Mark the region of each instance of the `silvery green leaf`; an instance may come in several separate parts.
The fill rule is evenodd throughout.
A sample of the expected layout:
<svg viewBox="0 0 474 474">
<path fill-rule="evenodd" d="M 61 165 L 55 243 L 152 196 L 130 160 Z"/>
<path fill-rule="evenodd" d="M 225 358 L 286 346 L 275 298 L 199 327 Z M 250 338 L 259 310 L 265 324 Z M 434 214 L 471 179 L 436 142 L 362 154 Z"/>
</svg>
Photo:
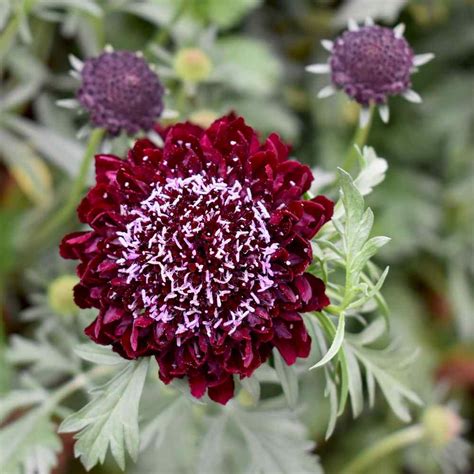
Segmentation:
<svg viewBox="0 0 474 474">
<path fill-rule="evenodd" d="M 280 64 L 266 43 L 261 41 L 243 36 L 227 36 L 223 39 L 220 39 L 217 43 L 219 63 L 216 67 L 216 74 L 220 80 L 230 87 L 238 91 L 258 97 L 269 96 L 277 85 L 282 73 Z"/>
<path fill-rule="evenodd" d="M 345 359 L 347 364 L 348 382 L 348 386 L 353 416 L 355 418 L 359 416 L 363 408 L 364 402 L 362 379 L 360 368 L 357 359 L 349 346 L 345 345 Z"/>
<path fill-rule="evenodd" d="M 355 186 L 351 177 L 348 173 L 340 168 L 338 168 L 338 173 L 343 205 L 345 210 L 346 220 L 346 229 L 352 230 L 358 226 L 362 217 L 364 210 L 364 201 L 362 195 Z"/>
<path fill-rule="evenodd" d="M 84 149 L 77 141 L 61 135 L 45 127 L 40 126 L 27 119 L 17 117 L 11 116 L 4 116 L 3 119 L 7 126 L 22 136 L 28 141 L 48 160 L 71 176 L 76 176 L 83 155 Z"/>
<path fill-rule="evenodd" d="M 100 17 L 102 14 L 102 9 L 95 1 L 91 0 L 36 0 L 35 4 L 35 8 L 39 10 L 46 9 L 62 8 L 69 9 L 76 9 L 84 12 L 96 17 Z"/>
<path fill-rule="evenodd" d="M 186 412 L 186 399 L 183 397 L 178 397 L 163 409 L 162 409 L 158 415 L 143 427 L 141 434 L 140 450 L 150 449 L 157 450 L 161 447 L 169 431 L 170 426 L 175 422 L 178 417 L 182 416 Z"/>
<path fill-rule="evenodd" d="M 348 309 L 356 308 L 360 308 L 361 313 L 367 303 L 374 300 L 377 295 L 382 287 L 387 275 L 388 275 L 389 267 L 386 267 L 385 271 L 382 274 L 375 285 L 366 285 L 368 289 L 364 292 L 364 296 L 348 305 Z"/>
<path fill-rule="evenodd" d="M 362 195 L 363 196 L 370 194 L 375 186 L 381 183 L 385 179 L 385 175 L 388 168 L 388 165 L 386 160 L 377 156 L 374 149 L 371 147 L 364 147 L 361 154 L 362 168 L 354 182 L 354 184 Z"/>
<path fill-rule="evenodd" d="M 199 474 L 220 474 L 225 472 L 224 463 L 224 457 L 225 453 L 224 448 L 224 444 L 225 430 L 228 419 L 228 415 L 226 411 L 223 411 L 220 415 L 213 419 L 201 443 L 196 472 Z"/>
<path fill-rule="evenodd" d="M 350 339 L 360 346 L 368 345 L 376 341 L 385 332 L 386 328 L 383 318 L 379 317 L 373 321 L 359 333 L 350 335 Z"/>
<path fill-rule="evenodd" d="M 233 26 L 246 14 L 261 4 L 263 0 L 234 0 L 231 2 L 223 2 L 220 0 L 207 0 L 206 2 L 202 2 L 198 9 L 198 13 L 200 13 L 205 21 L 209 21 L 221 28 L 229 28 Z"/>
<path fill-rule="evenodd" d="M 411 419 L 407 404 L 408 401 L 422 406 L 422 402 L 418 395 L 408 388 L 401 382 L 397 378 L 394 373 L 398 369 L 404 364 L 407 363 L 407 359 L 402 358 L 399 354 L 393 352 L 393 348 L 389 348 L 382 350 L 369 349 L 362 346 L 357 346 L 351 343 L 352 351 L 359 361 L 365 367 L 367 383 L 370 396 L 373 400 L 375 386 L 374 382 L 376 381 L 394 413 L 404 422 L 409 422 Z"/>
<path fill-rule="evenodd" d="M 32 389 L 30 390 L 12 390 L 6 395 L 0 398 L 0 423 L 6 419 L 14 410 L 31 406 L 46 400 L 47 395 L 45 391 L 41 389 Z"/>
<path fill-rule="evenodd" d="M 34 80 L 29 81 L 21 83 L 11 90 L 1 95 L 0 100 L 0 110 L 5 111 L 13 109 L 27 102 L 33 98 L 37 93 L 41 85 L 40 81 Z"/>
<path fill-rule="evenodd" d="M 81 344 L 74 348 L 74 352 L 82 359 L 100 365 L 114 365 L 121 364 L 125 363 L 125 360 L 119 356 L 119 355 L 112 351 L 111 346 L 101 346 L 97 344 L 89 342 Z"/>
<path fill-rule="evenodd" d="M 137 459 L 139 445 L 138 411 L 141 396 L 148 368 L 149 358 L 144 358 L 139 360 L 130 362 L 106 384 L 95 391 L 92 400 L 83 408 L 65 419 L 60 427 L 59 432 L 76 432 L 75 455 L 80 458 L 86 469 L 90 469 L 98 463 L 103 463 L 109 447 L 113 456 L 123 471 L 125 467 L 125 452 L 127 451 L 133 460 Z"/>
<path fill-rule="evenodd" d="M 10 0 L 6 0 L 1 2 L 0 3 L 0 31 L 4 31 L 3 30 L 9 18 L 11 11 L 11 4 Z"/>
<path fill-rule="evenodd" d="M 253 376 L 252 377 L 248 377 L 241 380 L 240 379 L 240 383 L 244 389 L 248 392 L 252 399 L 255 405 L 256 404 L 257 404 L 260 399 L 260 391 L 261 393 L 260 383 L 257 377 Z"/>
<path fill-rule="evenodd" d="M 5 129 L 0 129 L 0 150 L 2 157 L 8 166 L 10 173 L 15 179 L 21 190 L 38 206 L 45 207 L 50 203 L 52 196 L 52 178 L 48 168 L 40 156 L 36 153 L 34 149 L 12 134 Z"/>
<path fill-rule="evenodd" d="M 288 404 L 290 408 L 294 409 L 297 406 L 299 389 L 298 384 L 298 378 L 294 366 L 288 366 L 277 349 L 273 349 L 273 355 L 275 368 Z"/>
<path fill-rule="evenodd" d="M 315 444 L 308 439 L 304 425 L 289 410 L 254 410 L 246 411 L 235 408 L 230 414 L 239 428 L 246 442 L 246 446 L 251 455 L 251 467 L 253 471 L 263 474 L 281 474 L 296 473 L 301 474 L 320 473 L 321 469 L 317 457 L 311 454 Z"/>
<path fill-rule="evenodd" d="M 352 271 L 356 273 L 361 271 L 367 263 L 370 258 L 375 255 L 380 248 L 385 245 L 391 240 L 389 237 L 382 236 L 378 236 L 370 239 L 366 242 L 359 253 L 355 257 L 351 267 Z"/>
<path fill-rule="evenodd" d="M 57 455 L 61 450 L 62 444 L 55 432 L 55 428 L 47 413 L 40 408 L 35 408 L 20 418 L 0 429 L 0 444 L 1 448 L 0 465 L 0 471 L 4 474 L 19 474 L 24 473 L 49 474 L 57 462 Z"/>
<path fill-rule="evenodd" d="M 23 365 L 32 364 L 32 371 L 52 374 L 73 374 L 78 368 L 77 361 L 71 358 L 52 343 L 44 338 L 40 338 L 36 341 L 16 335 L 11 338 L 11 343 L 7 351 L 6 356 L 7 360 L 12 364 L 17 365 Z"/>
<path fill-rule="evenodd" d="M 333 359 L 338 353 L 341 347 L 344 340 L 345 328 L 345 316 L 342 311 L 339 316 L 337 328 L 334 336 L 333 340 L 329 349 L 319 362 L 318 362 L 309 369 L 314 369 L 323 366 Z"/>
</svg>

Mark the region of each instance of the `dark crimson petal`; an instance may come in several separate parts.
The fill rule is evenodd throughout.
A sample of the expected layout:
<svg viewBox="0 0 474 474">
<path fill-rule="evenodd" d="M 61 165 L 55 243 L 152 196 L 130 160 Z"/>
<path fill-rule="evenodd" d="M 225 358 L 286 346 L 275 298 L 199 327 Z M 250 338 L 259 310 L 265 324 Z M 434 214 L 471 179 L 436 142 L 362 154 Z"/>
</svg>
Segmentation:
<svg viewBox="0 0 474 474">
<path fill-rule="evenodd" d="M 208 389 L 208 395 L 212 400 L 224 405 L 233 397 L 234 391 L 234 382 L 232 376 L 225 378 L 224 381 L 217 385 L 211 386 Z"/>
<path fill-rule="evenodd" d="M 303 312 L 316 311 L 320 311 L 325 307 L 331 303 L 325 292 L 325 286 L 322 280 L 309 273 L 304 273 L 301 277 L 297 277 L 295 283 L 298 289 L 301 288 L 301 290 L 304 294 L 304 299 L 302 293 L 300 294 L 304 303 L 301 309 Z"/>
<path fill-rule="evenodd" d="M 97 240 L 94 232 L 84 231 L 86 232 L 76 232 L 66 235 L 62 240 L 60 246 L 60 256 L 66 259 L 78 259 L 82 260 L 86 258 L 86 254 L 96 251 L 96 244 Z"/>
</svg>

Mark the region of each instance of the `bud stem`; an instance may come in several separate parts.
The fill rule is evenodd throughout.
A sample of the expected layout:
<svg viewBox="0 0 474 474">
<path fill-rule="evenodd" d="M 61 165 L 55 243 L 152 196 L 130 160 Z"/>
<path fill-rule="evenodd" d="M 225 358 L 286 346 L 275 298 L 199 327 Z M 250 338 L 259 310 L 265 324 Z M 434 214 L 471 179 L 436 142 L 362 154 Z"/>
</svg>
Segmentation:
<svg viewBox="0 0 474 474">
<path fill-rule="evenodd" d="M 362 149 L 366 145 L 371 128 L 375 107 L 374 103 L 369 106 L 369 118 L 366 126 L 362 127 L 358 126 L 355 133 L 348 150 L 342 168 L 348 172 L 349 172 L 356 162 L 359 155 L 356 146 Z"/>
<path fill-rule="evenodd" d="M 366 469 L 377 461 L 399 449 L 416 443 L 422 440 L 425 435 L 425 431 L 422 425 L 414 425 L 395 432 L 366 449 L 343 469 L 342 468 L 341 474 L 356 474 L 360 472 L 366 472 Z"/>
<path fill-rule="evenodd" d="M 82 160 L 78 174 L 72 185 L 72 188 L 64 204 L 55 215 L 48 219 L 46 226 L 38 232 L 37 237 L 38 244 L 42 243 L 63 226 L 69 220 L 77 205 L 83 191 L 92 160 L 99 145 L 105 133 L 104 129 L 98 128 L 93 131 L 90 136 L 85 153 Z"/>
</svg>

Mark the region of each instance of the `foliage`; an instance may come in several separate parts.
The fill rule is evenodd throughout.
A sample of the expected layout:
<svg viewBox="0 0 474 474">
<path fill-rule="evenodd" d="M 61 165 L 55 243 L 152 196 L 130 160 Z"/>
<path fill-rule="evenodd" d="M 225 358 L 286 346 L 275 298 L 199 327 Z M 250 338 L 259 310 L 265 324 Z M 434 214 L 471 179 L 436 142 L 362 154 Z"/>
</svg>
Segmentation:
<svg viewBox="0 0 474 474">
<path fill-rule="evenodd" d="M 111 459 L 128 472 L 192 472 L 319 473 L 339 473 L 353 456 L 419 415 L 429 405 L 440 375 L 457 388 L 449 393 L 459 401 L 463 414 L 472 414 L 466 370 L 472 369 L 474 249 L 472 234 L 474 188 L 472 83 L 473 45 L 467 3 L 421 0 L 378 2 L 355 0 L 344 2 L 223 0 L 9 0 L 0 2 L 0 228 L 0 472 L 5 473 L 48 473 L 63 460 L 65 433 L 75 433 L 75 453 L 86 470 L 103 463 L 103 472 L 118 472 Z M 72 223 L 73 218 L 38 246 L 35 232 L 64 202 L 79 171 L 89 128 L 79 110 L 61 108 L 56 103 L 70 104 L 78 83 L 69 73 L 68 55 L 83 58 L 100 52 L 108 42 L 117 48 L 139 49 L 156 68 L 167 88 L 165 123 L 188 119 L 200 111 L 212 117 L 235 109 L 264 135 L 274 130 L 294 143 L 293 155 L 316 168 L 312 194 L 326 193 L 337 200 L 334 219 L 324 227 L 313 244 L 314 258 L 310 271 L 325 281 L 332 304 L 322 312 L 304 315 L 313 340 L 311 357 L 289 368 L 277 351 L 250 379 L 236 380 L 238 395 L 225 407 L 192 398 L 184 380 L 165 386 L 158 379 L 154 361 L 125 361 L 108 348 L 87 343 L 82 331 L 95 314 L 87 309 L 71 315 L 56 314 L 47 298 L 49 282 L 73 270 L 56 256 L 59 237 Z M 424 104 L 416 108 L 394 99 L 389 126 L 374 122 L 367 146 L 358 150 L 358 172 L 342 163 L 359 112 L 339 95 L 331 102 L 317 101 L 318 79 L 304 74 L 304 66 L 323 54 L 316 40 L 333 37 L 349 18 L 363 20 L 368 13 L 389 24 L 404 20 L 414 50 L 436 52 L 436 60 L 413 78 L 416 88 L 423 91 Z M 443 451 L 424 445 L 411 446 L 402 456 L 388 456 L 383 463 L 388 472 L 436 472 L 440 464 L 445 472 L 468 470 L 466 443 L 459 436 Z M 180 80 L 172 64 L 178 50 L 189 47 L 201 48 L 213 63 L 209 77 L 197 85 Z M 123 154 L 131 140 L 122 136 L 102 143 L 102 151 Z M 70 459 L 65 471 L 77 469 Z"/>
</svg>

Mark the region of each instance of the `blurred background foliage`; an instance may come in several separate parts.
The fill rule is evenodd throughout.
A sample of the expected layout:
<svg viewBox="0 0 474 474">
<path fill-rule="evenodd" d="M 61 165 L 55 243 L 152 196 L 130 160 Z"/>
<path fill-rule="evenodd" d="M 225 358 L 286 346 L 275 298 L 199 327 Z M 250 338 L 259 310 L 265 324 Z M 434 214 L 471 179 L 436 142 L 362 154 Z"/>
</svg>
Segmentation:
<svg viewBox="0 0 474 474">
<path fill-rule="evenodd" d="M 328 57 L 318 41 L 336 36 L 350 17 L 360 21 L 369 15 L 382 24 L 407 23 L 407 38 L 417 53 L 434 52 L 437 58 L 414 76 L 414 87 L 425 100 L 419 107 L 397 99 L 391 101 L 391 120 L 387 126 L 376 119 L 368 142 L 390 163 L 386 179 L 367 200 L 376 215 L 375 233 L 393 238 L 379 256 L 380 266 L 391 265 L 384 292 L 392 312 L 392 331 L 411 348 L 420 348 L 420 354 L 406 374 L 421 397 L 429 401 L 438 382 L 444 382 L 466 418 L 474 419 L 474 128 L 474 2 L 470 0 L 149 0 L 0 0 L 0 220 L 1 376 L 0 391 L 7 392 L 17 367 L 28 362 L 23 355 L 29 352 L 34 371 L 42 371 L 59 380 L 76 367 L 58 364 L 54 351 L 70 351 L 71 341 L 80 338 L 81 321 L 51 302 L 51 280 L 73 271 L 68 263 L 58 261 L 57 248 L 60 234 L 37 250 L 31 243 L 36 227 L 61 204 L 81 160 L 85 143 L 75 132 L 85 124 L 85 116 L 57 106 L 55 101 L 72 97 L 78 82 L 69 75 L 69 53 L 81 58 L 97 54 L 107 43 L 118 49 L 141 50 L 155 67 L 169 90 L 165 107 L 179 112 L 180 117 L 204 125 L 232 109 L 241 114 L 264 135 L 274 130 L 293 143 L 293 154 L 315 168 L 317 181 L 340 166 L 357 121 L 357 108 L 341 94 L 323 101 L 315 98 L 325 79 L 305 73 L 304 66 Z M 349 414 L 340 421 L 332 438 L 324 442 L 328 406 L 316 371 L 305 377 L 300 393 L 305 403 L 304 420 L 318 446 L 317 451 L 328 473 L 334 473 L 363 447 L 400 425 L 383 402 L 355 423 Z M 209 74 L 200 82 L 182 80 L 174 64 L 176 52 L 185 47 L 201 48 L 213 64 Z M 61 341 L 49 353 L 39 354 L 34 346 L 22 347 L 33 329 L 31 323 L 43 314 L 63 318 L 64 326 L 53 338 Z M 425 455 L 409 449 L 385 460 L 383 474 L 410 472 L 424 474 L 438 471 Z M 81 472 L 81 466 L 71 464 L 71 440 L 64 437 L 65 449 L 57 472 Z M 182 426 L 183 445 L 193 445 L 191 427 Z M 153 450 L 136 472 L 146 472 L 154 465 Z M 124 138 L 113 143 L 114 150 L 122 154 L 129 140 Z M 7 340 L 14 343 L 5 358 Z M 116 472 L 105 467 L 96 471 Z"/>
</svg>

